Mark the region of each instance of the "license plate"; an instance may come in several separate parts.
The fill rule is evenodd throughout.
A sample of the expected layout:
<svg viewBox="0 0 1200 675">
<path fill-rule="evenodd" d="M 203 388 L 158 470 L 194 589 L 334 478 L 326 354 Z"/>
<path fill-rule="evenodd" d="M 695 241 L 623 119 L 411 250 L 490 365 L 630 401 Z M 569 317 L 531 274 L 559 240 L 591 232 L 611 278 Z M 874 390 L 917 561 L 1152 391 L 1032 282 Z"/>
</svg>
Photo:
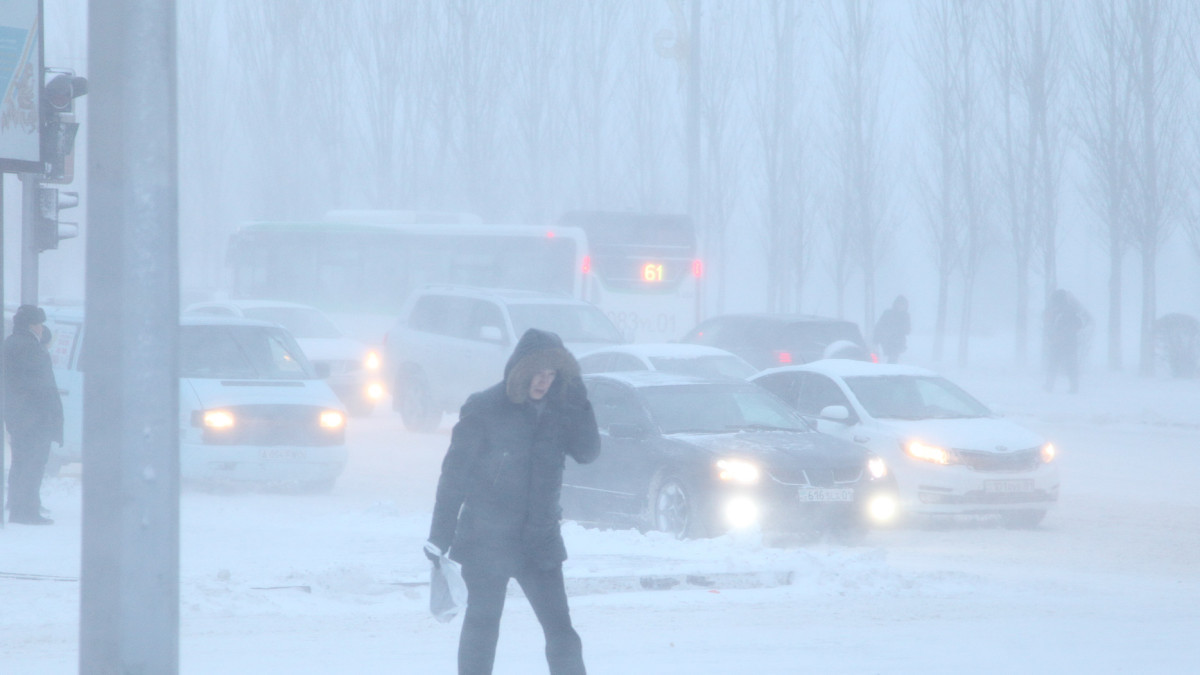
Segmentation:
<svg viewBox="0 0 1200 675">
<path fill-rule="evenodd" d="M 801 488 L 799 491 L 799 500 L 804 503 L 811 502 L 846 502 L 853 501 L 854 497 L 854 490 L 851 488 Z"/>
<path fill-rule="evenodd" d="M 303 449 L 295 448 L 262 448 L 260 451 L 260 459 L 269 461 L 290 460 L 302 460 L 306 458 L 306 453 Z"/>
<path fill-rule="evenodd" d="M 1034 487 L 1032 479 L 1014 479 L 1010 480 L 984 480 L 984 489 L 985 493 L 995 493 L 999 494 L 1032 492 Z"/>
</svg>

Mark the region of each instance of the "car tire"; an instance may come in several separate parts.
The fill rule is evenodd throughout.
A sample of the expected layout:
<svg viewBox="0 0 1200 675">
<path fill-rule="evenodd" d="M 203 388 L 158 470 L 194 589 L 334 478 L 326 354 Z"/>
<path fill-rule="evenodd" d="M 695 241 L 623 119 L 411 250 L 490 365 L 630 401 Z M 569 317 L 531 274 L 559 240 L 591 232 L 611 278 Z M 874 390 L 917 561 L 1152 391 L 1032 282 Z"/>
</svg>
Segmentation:
<svg viewBox="0 0 1200 675">
<path fill-rule="evenodd" d="M 398 374 L 396 382 L 396 406 L 407 430 L 420 433 L 427 433 L 437 430 L 443 413 L 434 402 L 426 376 L 419 370 L 413 369 Z"/>
<path fill-rule="evenodd" d="M 1025 510 L 1021 511 L 1012 511 L 1001 514 L 1001 521 L 1004 527 L 1011 529 L 1034 529 L 1042 522 L 1047 514 L 1046 510 Z"/>
<path fill-rule="evenodd" d="M 648 498 L 648 529 L 667 533 L 678 539 L 704 538 L 708 534 L 698 493 L 687 481 L 675 474 L 661 471 L 651 483 Z"/>
</svg>

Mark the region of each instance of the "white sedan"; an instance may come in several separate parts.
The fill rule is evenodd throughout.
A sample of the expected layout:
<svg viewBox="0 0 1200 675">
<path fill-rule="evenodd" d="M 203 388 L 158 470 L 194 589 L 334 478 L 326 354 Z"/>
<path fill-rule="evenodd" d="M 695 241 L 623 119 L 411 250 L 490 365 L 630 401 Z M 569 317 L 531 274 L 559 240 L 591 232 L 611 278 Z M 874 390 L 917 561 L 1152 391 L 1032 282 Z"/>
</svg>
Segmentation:
<svg viewBox="0 0 1200 675">
<path fill-rule="evenodd" d="M 583 374 L 613 372 L 654 371 L 711 378 L 746 379 L 758 370 L 740 357 L 727 351 L 709 346 L 675 343 L 643 343 L 606 347 L 589 352 L 578 359 Z"/>
<path fill-rule="evenodd" d="M 1009 527 L 1036 527 L 1059 498 L 1059 479 L 1054 446 L 1032 431 L 1000 417 L 956 385 L 933 372 L 912 366 L 875 364 L 850 360 L 830 359 L 802 365 L 765 370 L 749 379 L 784 399 L 817 423 L 818 430 L 865 446 L 885 459 L 897 481 L 901 513 L 935 515 L 997 514 Z"/>
</svg>

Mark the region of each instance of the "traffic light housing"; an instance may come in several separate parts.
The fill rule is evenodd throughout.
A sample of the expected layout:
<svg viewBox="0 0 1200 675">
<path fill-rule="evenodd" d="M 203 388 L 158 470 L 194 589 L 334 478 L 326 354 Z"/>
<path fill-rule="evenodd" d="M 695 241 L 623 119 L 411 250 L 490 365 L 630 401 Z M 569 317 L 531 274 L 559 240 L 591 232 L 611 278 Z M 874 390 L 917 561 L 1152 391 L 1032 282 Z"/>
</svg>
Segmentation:
<svg viewBox="0 0 1200 675">
<path fill-rule="evenodd" d="M 80 203 L 78 193 L 61 191 L 56 188 L 38 187 L 38 211 L 35 232 L 35 242 L 38 252 L 58 248 L 58 242 L 62 239 L 72 238 L 78 236 L 78 224 L 71 222 L 60 222 L 60 211 L 75 207 Z"/>
<path fill-rule="evenodd" d="M 69 71 L 48 71 L 57 73 L 44 86 L 42 100 L 41 121 L 42 125 L 41 142 L 42 158 L 46 165 L 46 174 L 41 180 L 52 183 L 67 184 L 73 182 L 74 154 L 74 144 L 79 125 L 74 119 L 74 99 L 87 93 L 87 80 Z"/>
</svg>

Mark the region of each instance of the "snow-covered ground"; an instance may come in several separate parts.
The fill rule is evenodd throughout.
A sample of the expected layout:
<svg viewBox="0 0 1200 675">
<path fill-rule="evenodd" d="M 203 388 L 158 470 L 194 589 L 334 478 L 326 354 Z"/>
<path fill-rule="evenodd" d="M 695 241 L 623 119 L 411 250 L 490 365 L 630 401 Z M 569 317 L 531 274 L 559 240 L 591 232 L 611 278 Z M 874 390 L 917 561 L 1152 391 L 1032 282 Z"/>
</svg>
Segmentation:
<svg viewBox="0 0 1200 675">
<path fill-rule="evenodd" d="M 823 542 L 783 548 L 766 546 L 753 532 L 688 543 L 629 531 L 590 531 L 569 523 L 563 528 L 571 558 L 566 565 L 572 607 L 591 673 L 699 673 L 1200 672 L 1200 489 L 1200 382 L 1087 374 L 1080 394 L 1044 393 L 1035 374 L 980 366 L 970 371 L 941 370 L 998 410 L 1053 439 L 1061 450 L 1062 503 L 1036 531 L 1010 531 L 988 523 L 968 522 L 876 532 L 856 547 Z M 351 465 L 332 495 L 185 492 L 182 499 L 181 671 L 185 673 L 450 673 L 461 619 L 440 625 L 427 613 L 427 564 L 420 553 L 446 433 L 410 436 L 387 410 L 353 423 Z M 0 539 L 0 673 L 39 675 L 76 672 L 81 485 L 77 465 L 45 485 L 44 500 L 58 523 L 51 527 L 7 526 Z M 514 586 L 503 622 L 496 673 L 545 673 L 541 634 L 532 614 Z"/>
</svg>

